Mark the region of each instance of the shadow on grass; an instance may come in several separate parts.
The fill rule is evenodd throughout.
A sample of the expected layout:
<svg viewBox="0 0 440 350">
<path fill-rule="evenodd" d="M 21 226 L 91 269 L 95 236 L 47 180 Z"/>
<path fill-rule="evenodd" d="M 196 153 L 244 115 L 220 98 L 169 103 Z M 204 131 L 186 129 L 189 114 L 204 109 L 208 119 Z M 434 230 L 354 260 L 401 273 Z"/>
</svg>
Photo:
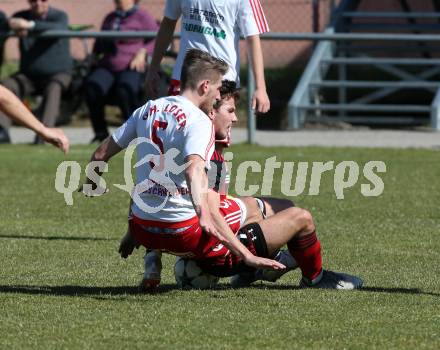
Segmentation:
<svg viewBox="0 0 440 350">
<path fill-rule="evenodd" d="M 367 292 L 388 293 L 409 294 L 431 295 L 429 296 L 440 296 L 440 293 L 429 292 L 421 291 L 420 289 L 416 288 L 394 288 L 372 287 L 364 287 L 359 290 L 361 292 Z"/>
<path fill-rule="evenodd" d="M 136 286 L 111 286 L 107 287 L 67 285 L 63 286 L 34 286 L 18 285 L 4 286 L 0 286 L 0 294 L 8 293 L 12 293 L 34 295 L 66 296 L 76 297 L 87 296 L 116 296 L 139 295 L 145 294 L 140 292 Z M 149 294 L 159 294 L 180 289 L 174 284 L 162 284 L 155 292 Z"/>
<path fill-rule="evenodd" d="M 116 239 L 111 238 L 89 237 L 67 236 L 41 236 L 19 235 L 8 235 L 0 234 L 0 239 L 17 239 L 50 240 L 57 240 L 78 241 L 115 241 Z"/>
<path fill-rule="evenodd" d="M 143 293 L 139 292 L 137 287 L 133 286 L 111 286 L 107 287 L 89 286 L 73 286 L 68 285 L 64 286 L 28 286 L 24 285 L 0 286 L 0 294 L 12 293 L 34 295 L 66 296 L 77 297 L 85 296 L 96 297 L 103 299 L 110 297 L 124 297 L 130 295 L 142 295 L 147 294 L 151 295 L 167 293 L 175 290 L 191 292 L 191 289 L 181 289 L 175 284 L 161 284 L 153 293 Z M 426 292 L 416 288 L 395 288 L 373 287 L 364 287 L 355 292 L 366 292 L 400 294 L 427 295 L 440 297 L 440 293 Z M 274 290 L 288 290 L 290 291 L 302 289 L 300 287 L 291 285 L 261 284 L 256 284 L 246 288 L 237 288 L 233 290 L 255 289 Z M 217 288 L 209 290 L 209 292 L 234 289 L 228 284 L 220 284 Z"/>
<path fill-rule="evenodd" d="M 393 288 L 377 287 L 371 286 L 373 287 L 363 287 L 360 289 L 356 290 L 356 292 L 364 292 L 387 293 L 406 294 L 421 295 L 440 296 L 440 293 L 428 292 L 423 291 L 417 288 Z M 252 284 L 250 287 L 236 288 L 239 289 L 251 288 L 255 289 L 278 290 L 302 290 L 303 288 L 298 286 L 286 285 L 270 284 L 266 284 L 260 283 L 262 284 Z M 315 289 L 316 291 L 320 291 L 322 289 Z"/>
</svg>

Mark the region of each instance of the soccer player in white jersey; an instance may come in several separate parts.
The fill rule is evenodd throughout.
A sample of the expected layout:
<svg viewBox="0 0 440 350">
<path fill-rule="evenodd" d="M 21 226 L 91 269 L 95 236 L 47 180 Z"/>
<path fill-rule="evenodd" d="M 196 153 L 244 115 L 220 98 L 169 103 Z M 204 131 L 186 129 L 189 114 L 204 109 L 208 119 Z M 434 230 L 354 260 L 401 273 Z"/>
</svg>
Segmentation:
<svg viewBox="0 0 440 350">
<path fill-rule="evenodd" d="M 239 76 L 240 62 L 239 51 L 240 34 L 245 37 L 248 56 L 252 66 L 256 87 L 252 97 L 252 108 L 260 113 L 266 113 L 270 108 L 270 101 L 267 95 L 264 74 L 264 65 L 259 34 L 270 31 L 264 13 L 259 0 L 167 0 L 163 17 L 157 37 L 151 63 L 146 78 L 147 94 L 151 97 L 157 98 L 160 82 L 159 70 L 163 55 L 170 44 L 178 19 L 182 18 L 179 54 L 173 69 L 172 79 L 168 95 L 179 95 L 182 63 L 187 49 L 195 47 L 208 52 L 213 56 L 224 60 L 230 67 L 224 79 L 235 81 L 238 87 L 240 85 Z M 153 288 L 160 283 L 161 267 L 160 252 L 147 252 L 144 258 L 144 275 L 139 286 L 141 290 Z M 228 133 L 228 137 L 222 140 L 216 140 L 217 145 L 222 144 L 226 147 L 230 142 L 230 137 Z"/>
<path fill-rule="evenodd" d="M 212 121 L 208 116 L 216 99 L 220 98 L 219 91 L 222 77 L 228 68 L 225 62 L 197 49 L 190 49 L 186 55 L 182 70 L 182 95 L 167 97 L 152 101 L 135 111 L 131 117 L 110 137 L 99 146 L 92 156 L 92 161 L 109 161 L 114 155 L 136 142 L 137 159 L 136 184 L 132 195 L 131 216 L 129 220 L 130 231 L 137 243 L 149 248 L 168 251 L 174 254 L 197 258 L 206 258 L 222 253 L 226 248 L 250 267 L 262 268 L 283 269 L 284 265 L 276 261 L 256 256 L 245 247 L 231 231 L 222 215 L 211 215 L 208 200 L 208 183 L 205 168 L 209 166 L 209 161 L 214 149 L 214 129 Z M 170 168 L 163 183 L 153 181 L 152 171 L 163 173 L 164 162 L 169 152 L 173 152 L 175 167 Z M 178 172 L 176 168 L 180 169 L 185 164 L 185 170 Z"/>
<path fill-rule="evenodd" d="M 152 96 L 157 97 L 160 80 L 159 73 L 160 63 L 166 50 L 170 44 L 177 22 L 181 16 L 181 33 L 179 53 L 172 74 L 171 94 L 178 90 L 182 64 L 186 51 L 190 48 L 197 48 L 208 52 L 212 55 L 226 61 L 230 68 L 223 79 L 235 81 L 239 87 L 239 73 L 240 67 L 239 46 L 240 34 L 245 37 L 249 60 L 252 66 L 256 87 L 252 100 L 253 108 L 260 113 L 266 113 L 270 108 L 270 102 L 266 90 L 263 59 L 259 35 L 270 31 L 261 5 L 259 0 L 167 0 L 163 19 L 160 26 L 152 59 L 146 78 L 147 92 Z"/>
</svg>

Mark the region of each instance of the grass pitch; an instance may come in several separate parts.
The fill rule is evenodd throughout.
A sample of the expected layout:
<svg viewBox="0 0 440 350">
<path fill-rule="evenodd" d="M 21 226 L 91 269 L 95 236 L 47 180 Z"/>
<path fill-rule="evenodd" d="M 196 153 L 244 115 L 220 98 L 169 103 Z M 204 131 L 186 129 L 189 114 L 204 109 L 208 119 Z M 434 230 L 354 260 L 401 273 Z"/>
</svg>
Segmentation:
<svg viewBox="0 0 440 350">
<path fill-rule="evenodd" d="M 75 192 L 73 206 L 66 206 L 63 196 L 54 190 L 55 174 L 58 164 L 65 159 L 79 161 L 83 169 L 92 151 L 92 147 L 75 147 L 66 158 L 50 147 L 2 146 L 0 150 L 0 306 L 0 349 L 82 349 L 86 348 L 103 349 L 135 348 L 152 349 L 339 349 L 343 348 L 362 349 L 440 349 L 440 283 L 439 279 L 440 251 L 439 177 L 440 173 L 439 152 L 426 150 L 379 150 L 353 149 L 233 147 L 234 167 L 242 160 L 263 160 L 277 154 L 277 161 L 357 161 L 361 166 L 361 175 L 358 184 L 346 191 L 344 200 L 335 199 L 333 172 L 323 174 L 319 196 L 307 196 L 309 174 L 305 193 L 292 200 L 313 212 L 323 248 L 324 265 L 330 269 L 357 274 L 364 279 L 364 290 L 351 292 L 296 289 L 300 275 L 298 271 L 287 274 L 277 284 L 259 283 L 250 288 L 235 290 L 229 288 L 227 280 L 223 280 L 219 289 L 206 291 L 183 291 L 176 288 L 172 271 L 174 258 L 165 256 L 162 288 L 154 295 L 138 295 L 136 285 L 141 277 L 142 249 L 125 261 L 119 258 L 117 252 L 119 239 L 125 231 L 128 195 L 111 185 L 109 194 L 91 200 Z M 360 189 L 362 183 L 368 183 L 362 175 L 362 167 L 368 160 L 380 160 L 386 162 L 387 170 L 382 176 L 385 190 L 380 197 L 362 197 Z M 109 184 L 123 184 L 121 156 L 110 163 L 106 179 Z M 273 196 L 280 196 L 281 171 L 276 169 Z M 253 174 L 248 183 L 261 183 L 263 174 Z"/>
</svg>

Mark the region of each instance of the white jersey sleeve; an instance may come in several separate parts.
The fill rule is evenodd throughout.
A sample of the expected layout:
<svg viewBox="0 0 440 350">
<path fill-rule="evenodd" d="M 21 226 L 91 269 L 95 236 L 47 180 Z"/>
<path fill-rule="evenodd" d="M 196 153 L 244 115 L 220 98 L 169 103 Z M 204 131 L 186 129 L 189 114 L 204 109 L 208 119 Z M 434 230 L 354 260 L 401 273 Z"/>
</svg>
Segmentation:
<svg viewBox="0 0 440 350">
<path fill-rule="evenodd" d="M 191 155 L 199 155 L 203 159 L 209 164 L 210 157 L 211 157 L 214 150 L 215 138 L 214 126 L 211 120 L 206 117 L 191 125 L 185 130 L 185 135 L 182 153 L 182 156 L 185 158 Z"/>
<path fill-rule="evenodd" d="M 264 14 L 263 9 L 259 0 L 240 0 L 239 14 L 239 24 L 241 32 L 245 38 L 247 37 L 264 33 L 270 31 Z"/>
<path fill-rule="evenodd" d="M 142 116 L 145 110 L 149 106 L 148 102 L 147 104 L 139 108 L 135 111 L 133 113 L 127 121 L 115 131 L 112 135 L 113 140 L 123 149 L 127 148 L 131 141 L 137 137 L 137 122 Z"/>
<path fill-rule="evenodd" d="M 181 4 L 182 0 L 167 0 L 165 6 L 164 16 L 170 19 L 175 20 L 179 19 L 182 13 L 181 10 Z"/>
</svg>

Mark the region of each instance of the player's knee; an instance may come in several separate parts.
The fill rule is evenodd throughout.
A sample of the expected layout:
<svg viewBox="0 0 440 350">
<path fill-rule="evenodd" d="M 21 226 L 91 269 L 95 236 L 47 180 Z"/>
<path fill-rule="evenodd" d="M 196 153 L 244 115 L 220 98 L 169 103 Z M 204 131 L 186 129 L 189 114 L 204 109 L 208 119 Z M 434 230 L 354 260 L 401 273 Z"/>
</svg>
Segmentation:
<svg viewBox="0 0 440 350">
<path fill-rule="evenodd" d="M 311 213 L 308 210 L 302 209 L 301 213 L 301 217 L 304 225 L 304 231 L 306 231 L 308 233 L 315 231 L 315 227 L 313 217 Z"/>
<path fill-rule="evenodd" d="M 293 220 L 295 220 L 297 226 L 298 224 L 301 228 L 301 232 L 306 233 L 310 233 L 314 231 L 315 229 L 313 218 L 311 213 L 307 210 L 299 208 L 291 208 L 287 210 L 291 210 Z"/>
</svg>

